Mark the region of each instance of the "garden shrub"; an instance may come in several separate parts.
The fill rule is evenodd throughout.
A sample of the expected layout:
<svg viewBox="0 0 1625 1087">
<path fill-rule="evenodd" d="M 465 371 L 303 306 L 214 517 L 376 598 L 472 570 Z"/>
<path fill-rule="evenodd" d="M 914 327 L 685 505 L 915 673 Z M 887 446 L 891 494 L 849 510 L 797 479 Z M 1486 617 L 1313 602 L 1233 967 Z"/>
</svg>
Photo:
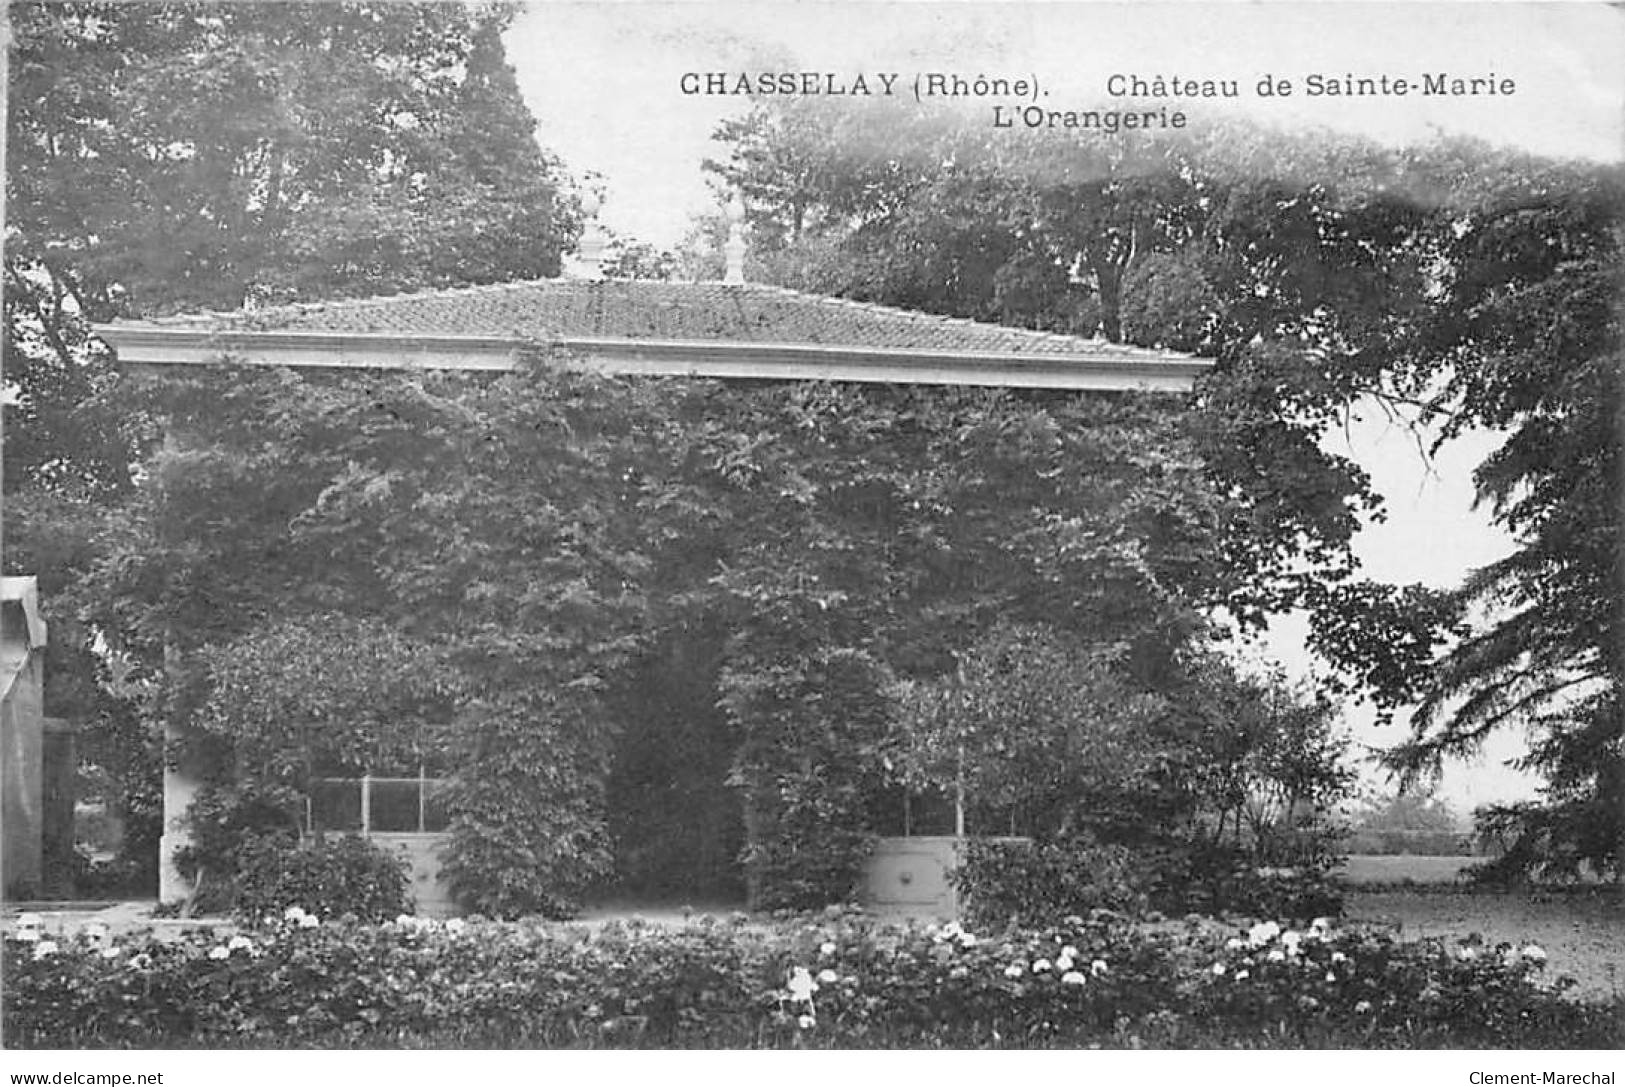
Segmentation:
<svg viewBox="0 0 1625 1087">
<path fill-rule="evenodd" d="M 1329 860 L 1308 860 L 1293 866 L 1262 865 L 1246 851 L 1212 847 L 1170 849 L 1162 852 L 1164 862 L 1160 867 L 1161 885 L 1152 902 L 1166 913 L 1236 914 L 1256 918 L 1284 918 L 1302 921 L 1320 917 L 1341 917 L 1344 904 L 1342 890 L 1332 877 Z"/>
<path fill-rule="evenodd" d="M 195 885 L 190 904 L 193 913 L 208 914 L 229 911 L 235 899 L 237 874 L 240 868 L 242 850 L 251 842 L 274 839 L 290 844 L 297 842 L 300 831 L 296 813 L 300 799 L 289 788 L 255 783 L 239 785 L 215 782 L 200 789 L 187 808 L 185 820 L 190 832 L 190 843 L 175 851 L 174 860 L 178 871 Z"/>
<path fill-rule="evenodd" d="M 948 877 L 959 895 L 966 920 L 974 926 L 999 927 L 1010 924 L 1049 924 L 1070 914 L 1086 914 L 1098 907 L 1136 915 L 1148 910 L 1153 877 L 1127 848 L 1088 842 L 1076 843 L 970 839 L 964 841 L 960 864 Z"/>
<path fill-rule="evenodd" d="M 330 918 L 351 914 L 363 920 L 382 921 L 410 910 L 406 866 L 402 859 L 357 834 L 333 838 L 318 838 L 297 844 L 278 837 L 249 838 L 239 849 L 234 903 L 236 912 L 247 919 L 282 913 L 290 904 L 301 904 L 318 916 Z"/>
<path fill-rule="evenodd" d="M 705 920 L 677 929 L 614 922 L 597 930 L 547 924 L 401 918 L 384 924 L 325 921 L 291 908 L 274 922 L 233 935 L 198 930 L 164 941 L 147 934 L 116 941 L 94 931 L 52 939 L 36 930 L 7 934 L 3 958 L 5 1038 L 15 1047 L 176 1046 L 814 1046 L 1305 1045 L 1605 1048 L 1617 1041 L 1617 1005 L 1576 1003 L 1539 981 L 1544 953 L 1532 946 L 1398 942 L 1384 934 L 1315 924 L 1296 931 L 1271 921 L 1247 929 L 1200 923 L 1136 927 L 1105 911 L 1048 926 L 979 936 L 959 926 L 897 925 L 839 911 L 773 924 Z"/>
</svg>

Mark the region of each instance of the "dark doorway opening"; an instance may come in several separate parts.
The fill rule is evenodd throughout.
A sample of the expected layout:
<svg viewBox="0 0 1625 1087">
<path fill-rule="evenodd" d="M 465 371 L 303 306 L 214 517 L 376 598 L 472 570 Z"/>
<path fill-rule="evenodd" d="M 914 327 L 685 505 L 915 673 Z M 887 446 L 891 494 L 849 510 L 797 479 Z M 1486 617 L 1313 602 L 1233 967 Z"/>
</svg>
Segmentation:
<svg viewBox="0 0 1625 1087">
<path fill-rule="evenodd" d="M 616 858 L 616 881 L 606 897 L 644 905 L 734 906 L 744 901 L 744 882 L 739 858 L 744 838 L 740 791 L 726 784 L 738 741 L 717 702 L 716 680 L 725 641 L 720 632 L 679 626 L 637 665 L 620 701 L 624 730 L 608 785 L 608 821 Z"/>
</svg>

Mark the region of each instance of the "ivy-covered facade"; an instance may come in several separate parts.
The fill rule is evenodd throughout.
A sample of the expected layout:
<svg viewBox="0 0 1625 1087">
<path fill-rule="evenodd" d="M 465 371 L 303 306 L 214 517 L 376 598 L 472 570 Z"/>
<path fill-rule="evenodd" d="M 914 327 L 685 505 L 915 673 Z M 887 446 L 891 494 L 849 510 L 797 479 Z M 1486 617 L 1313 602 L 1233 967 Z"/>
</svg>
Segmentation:
<svg viewBox="0 0 1625 1087">
<path fill-rule="evenodd" d="M 166 429 L 150 461 L 150 496 L 127 560 L 106 570 L 111 593 L 146 594 L 146 636 L 164 643 L 168 760 L 162 898 L 191 893 L 210 837 L 252 798 L 287 807 L 344 766 L 389 776 L 433 764 L 446 825 L 441 873 L 462 905 L 489 914 L 568 913 L 585 890 L 617 877 L 632 890 L 746 891 L 755 906 L 800 906 L 846 898 L 899 790 L 941 784 L 945 755 L 926 734 L 901 734 L 900 697 L 953 676 L 958 661 L 1002 625 L 1049 629 L 1095 663 L 1102 697 L 1122 700 L 1133 728 L 1173 731 L 1205 607 L 1223 598 L 1224 563 L 1214 558 L 1224 504 L 1205 479 L 1181 403 L 1205 364 L 1189 356 L 967 322 L 752 285 L 606 281 L 587 276 L 99 328 Z M 971 833 L 993 832 L 1009 806 L 971 812 Z M 1180 767 L 1139 785 L 1179 791 Z"/>
</svg>

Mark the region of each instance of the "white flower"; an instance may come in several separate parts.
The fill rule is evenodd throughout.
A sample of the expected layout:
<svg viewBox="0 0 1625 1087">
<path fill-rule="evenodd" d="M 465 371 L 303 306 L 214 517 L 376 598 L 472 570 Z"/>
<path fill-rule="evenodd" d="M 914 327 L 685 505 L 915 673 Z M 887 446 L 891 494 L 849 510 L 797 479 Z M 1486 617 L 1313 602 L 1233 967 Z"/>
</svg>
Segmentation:
<svg viewBox="0 0 1625 1087">
<path fill-rule="evenodd" d="M 827 941 L 820 945 L 820 954 L 823 956 L 829 956 L 835 954 L 837 947 L 834 942 Z"/>
<path fill-rule="evenodd" d="M 33 957 L 37 960 L 45 958 L 55 954 L 58 950 L 58 944 L 54 941 L 49 939 L 36 941 L 33 953 Z"/>
<path fill-rule="evenodd" d="M 1302 934 L 1295 931 L 1287 931 L 1281 937 L 1281 942 L 1288 954 L 1295 955 L 1299 953 L 1299 948 L 1302 938 Z"/>
<path fill-rule="evenodd" d="M 1347 961 L 1347 957 L 1343 952 L 1337 951 L 1333 951 L 1330 957 L 1330 961 L 1335 964 Z"/>
<path fill-rule="evenodd" d="M 1077 971 L 1068 971 L 1061 976 L 1060 980 L 1062 984 L 1077 986 L 1085 985 L 1086 981 L 1085 975 Z"/>
<path fill-rule="evenodd" d="M 128 963 L 129 968 L 134 969 L 144 969 L 150 966 L 152 962 L 151 956 L 143 952 L 132 956 Z"/>
<path fill-rule="evenodd" d="M 415 927 L 416 919 L 414 916 L 401 913 L 393 920 L 397 926 L 406 927 Z"/>
<path fill-rule="evenodd" d="M 296 922 L 300 921 L 306 916 L 306 911 L 301 907 L 297 905 L 293 905 L 286 908 L 283 914 L 284 920 Z"/>
<path fill-rule="evenodd" d="M 23 942 L 35 942 L 40 939 L 43 923 L 39 913 L 23 913 L 16 918 L 13 938 Z"/>
<path fill-rule="evenodd" d="M 817 979 L 820 983 L 827 984 L 834 984 L 839 980 L 836 972 L 830 969 L 824 969 L 817 975 Z"/>
<path fill-rule="evenodd" d="M 793 1000 L 804 1002 L 811 1002 L 812 994 L 817 991 L 818 985 L 809 971 L 804 967 L 796 966 L 792 972 L 787 987 Z"/>
<path fill-rule="evenodd" d="M 1226 972 L 1226 966 L 1221 962 L 1215 962 L 1211 968 L 1212 972 L 1215 976 L 1223 976 Z"/>
<path fill-rule="evenodd" d="M 209 951 L 208 956 L 211 960 L 222 960 L 227 959 L 230 955 L 230 951 L 224 946 L 216 946 Z"/>
<path fill-rule="evenodd" d="M 1055 961 L 1055 968 L 1060 971 L 1067 971 L 1073 969 L 1075 965 L 1075 961 L 1071 956 L 1063 955 Z"/>
<path fill-rule="evenodd" d="M 1276 922 L 1268 921 L 1253 925 L 1248 931 L 1248 939 L 1250 944 L 1256 947 L 1264 945 L 1281 933 L 1281 928 Z"/>
<path fill-rule="evenodd" d="M 1007 978 L 1019 978 L 1024 976 L 1026 972 L 1026 968 L 1021 964 L 1013 963 L 1005 968 L 1004 973 Z"/>
<path fill-rule="evenodd" d="M 1364 1000 L 1360 1000 L 1354 1007 L 1355 1012 L 1361 1014 L 1369 1013 L 1372 1008 L 1371 1002 Z"/>
<path fill-rule="evenodd" d="M 1325 981 L 1330 982 L 1335 982 L 1337 979 L 1335 972 L 1328 971 L 1325 976 Z"/>
<path fill-rule="evenodd" d="M 959 942 L 962 947 L 966 948 L 975 947 L 978 941 L 977 937 L 970 933 L 966 932 L 961 934 L 959 938 Z"/>
<path fill-rule="evenodd" d="M 1279 949 L 1271 949 L 1267 955 L 1267 960 L 1275 962 L 1280 962 L 1285 960 L 1285 953 Z"/>
<path fill-rule="evenodd" d="M 229 940 L 227 945 L 228 951 L 245 950 L 253 951 L 253 945 L 251 940 L 240 934 L 236 934 Z"/>
<path fill-rule="evenodd" d="M 320 926 L 320 921 L 316 916 L 308 914 L 301 914 L 297 920 L 297 923 L 300 928 L 313 928 Z"/>
<path fill-rule="evenodd" d="M 101 956 L 106 959 L 114 959 L 122 956 L 122 949 L 113 944 L 110 944 L 100 950 Z"/>
<path fill-rule="evenodd" d="M 1049 971 L 1052 965 L 1048 959 L 1041 958 L 1033 962 L 1031 969 L 1033 973 L 1039 973 Z"/>
<path fill-rule="evenodd" d="M 1097 959 L 1092 961 L 1090 969 L 1092 974 L 1097 977 L 1105 975 L 1109 969 L 1108 964 L 1103 960 Z"/>
<path fill-rule="evenodd" d="M 811 1015 L 802 1014 L 798 1019 L 798 1026 L 804 1030 L 812 1030 L 816 1025 L 816 1019 Z"/>
<path fill-rule="evenodd" d="M 1250 977 L 1250 971 L 1246 969 L 1240 969 L 1233 975 L 1233 979 L 1239 981 Z"/>
<path fill-rule="evenodd" d="M 1477 956 L 1477 952 L 1472 946 L 1464 946 L 1459 949 L 1459 956 L 1462 960 L 1467 961 L 1474 960 Z"/>
<path fill-rule="evenodd" d="M 1074 959 L 1079 955 L 1078 949 L 1072 945 L 1066 945 L 1061 950 L 1060 955 L 1065 958 Z"/>
<path fill-rule="evenodd" d="M 1232 951 L 1239 950 L 1247 946 L 1246 942 L 1237 936 L 1228 940 L 1225 945 L 1226 949 Z"/>
<path fill-rule="evenodd" d="M 1317 917 L 1311 923 L 1310 929 L 1315 932 L 1322 933 L 1330 929 L 1332 922 L 1331 918 L 1327 917 Z"/>
<path fill-rule="evenodd" d="M 466 922 L 459 918 L 452 918 L 445 922 L 445 930 L 452 935 L 456 935 L 462 933 L 467 927 Z"/>
<path fill-rule="evenodd" d="M 1543 963 L 1547 961 L 1547 953 L 1539 946 L 1535 944 L 1529 944 L 1524 947 L 1521 952 L 1523 957 L 1537 963 Z"/>
</svg>

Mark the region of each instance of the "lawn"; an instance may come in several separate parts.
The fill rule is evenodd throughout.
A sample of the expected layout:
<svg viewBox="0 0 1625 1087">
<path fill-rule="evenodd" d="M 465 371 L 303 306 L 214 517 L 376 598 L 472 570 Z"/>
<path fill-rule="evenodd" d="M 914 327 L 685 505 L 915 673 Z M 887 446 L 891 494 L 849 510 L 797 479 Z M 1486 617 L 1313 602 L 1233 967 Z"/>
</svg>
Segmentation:
<svg viewBox="0 0 1625 1087">
<path fill-rule="evenodd" d="M 1574 995 L 1593 999 L 1625 996 L 1625 896 L 1603 892 L 1505 892 L 1432 889 L 1353 891 L 1346 898 L 1347 919 L 1381 925 L 1403 940 L 1438 938 L 1455 940 L 1477 932 L 1490 946 L 1503 942 L 1540 945 L 1549 955 L 1546 974 L 1551 977 L 1571 974 L 1579 983 Z"/>
<path fill-rule="evenodd" d="M 1344 883 L 1354 886 L 1374 884 L 1396 884 L 1400 883 L 1435 884 L 1458 882 L 1464 869 L 1485 859 L 1473 856 L 1427 856 L 1407 855 L 1350 855 L 1338 876 Z"/>
</svg>

